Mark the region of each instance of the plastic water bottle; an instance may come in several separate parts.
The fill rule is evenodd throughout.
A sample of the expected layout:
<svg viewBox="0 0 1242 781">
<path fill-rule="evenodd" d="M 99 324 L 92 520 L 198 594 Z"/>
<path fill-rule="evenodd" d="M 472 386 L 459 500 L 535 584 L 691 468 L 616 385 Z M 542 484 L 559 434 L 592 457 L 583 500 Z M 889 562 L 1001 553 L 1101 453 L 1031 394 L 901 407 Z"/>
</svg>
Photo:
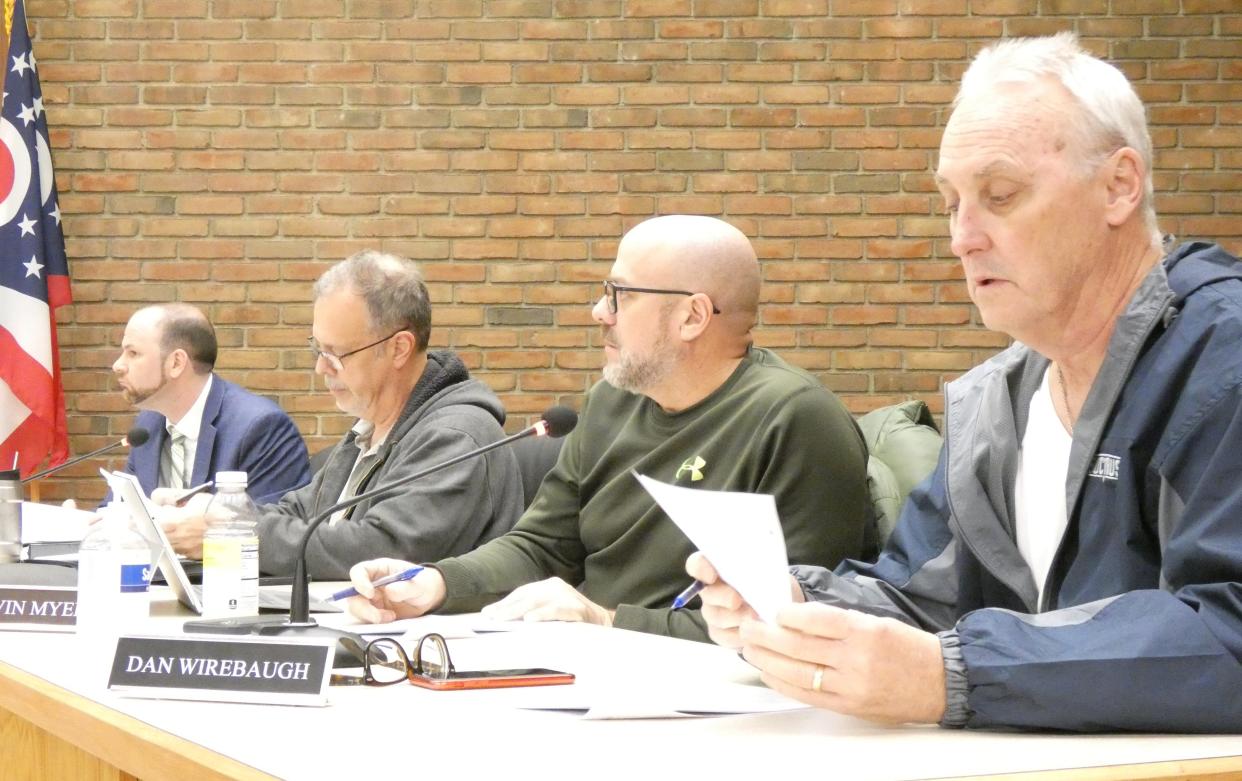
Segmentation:
<svg viewBox="0 0 1242 781">
<path fill-rule="evenodd" d="M 79 633 L 101 633 L 114 637 L 122 633 L 140 628 L 151 612 L 149 587 L 152 571 L 152 551 L 146 540 L 134 527 L 128 511 L 120 502 L 113 502 L 100 510 L 101 519 L 92 525 L 80 544 L 78 568 L 77 625 Z"/>
<path fill-rule="evenodd" d="M 258 601 L 259 566 L 256 506 L 246 492 L 248 475 L 244 472 L 217 472 L 215 480 L 216 494 L 208 505 L 206 513 L 207 524 L 203 539 L 203 614 L 205 618 L 220 618 L 258 615 Z"/>
</svg>

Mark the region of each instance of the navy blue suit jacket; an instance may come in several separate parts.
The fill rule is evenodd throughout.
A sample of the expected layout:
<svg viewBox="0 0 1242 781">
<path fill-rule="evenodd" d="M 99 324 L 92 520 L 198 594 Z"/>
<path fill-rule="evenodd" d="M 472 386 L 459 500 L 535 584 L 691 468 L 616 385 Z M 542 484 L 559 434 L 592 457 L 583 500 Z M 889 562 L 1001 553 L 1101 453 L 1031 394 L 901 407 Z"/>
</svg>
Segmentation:
<svg viewBox="0 0 1242 781">
<path fill-rule="evenodd" d="M 293 422 L 276 403 L 253 394 L 217 376 L 213 376 L 212 385 L 205 403 L 192 474 L 189 481 L 191 486 L 210 480 L 220 471 L 245 471 L 248 476 L 248 492 L 257 503 L 276 501 L 285 493 L 308 483 L 311 475 L 306 447 Z M 144 491 L 149 495 L 159 484 L 160 457 L 168 437 L 165 416 L 151 411 L 142 411 L 134 424 L 150 432 L 150 439 L 143 445 L 131 449 L 125 471 L 136 475 Z"/>
</svg>

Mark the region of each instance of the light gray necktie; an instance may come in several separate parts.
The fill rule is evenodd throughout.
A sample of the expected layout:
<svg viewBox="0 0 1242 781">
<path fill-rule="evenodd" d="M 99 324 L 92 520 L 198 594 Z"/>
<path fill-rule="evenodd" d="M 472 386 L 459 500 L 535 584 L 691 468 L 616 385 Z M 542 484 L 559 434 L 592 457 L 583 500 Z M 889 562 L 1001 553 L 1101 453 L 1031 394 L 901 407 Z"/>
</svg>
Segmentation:
<svg viewBox="0 0 1242 781">
<path fill-rule="evenodd" d="M 174 428 L 169 428 L 170 471 L 170 487 L 175 490 L 185 489 L 187 483 L 185 472 L 186 458 L 185 448 L 186 440 L 186 435 Z"/>
</svg>

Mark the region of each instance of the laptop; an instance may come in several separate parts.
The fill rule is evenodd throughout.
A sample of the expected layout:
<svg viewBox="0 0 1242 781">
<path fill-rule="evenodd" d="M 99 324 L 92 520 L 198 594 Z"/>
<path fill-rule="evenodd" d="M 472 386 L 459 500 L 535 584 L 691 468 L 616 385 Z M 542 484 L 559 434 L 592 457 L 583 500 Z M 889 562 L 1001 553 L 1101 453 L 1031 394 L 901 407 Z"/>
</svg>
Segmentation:
<svg viewBox="0 0 1242 781">
<path fill-rule="evenodd" d="M 155 511 L 134 475 L 121 472 L 109 472 L 100 469 L 115 496 L 119 497 L 130 513 L 136 530 L 145 538 L 151 550 L 151 555 L 164 579 L 182 604 L 200 616 L 203 611 L 201 585 L 193 583 L 182 560 L 172 547 L 160 524 L 155 519 Z M 259 589 L 259 609 L 264 612 L 288 612 L 290 603 L 290 585 L 261 585 Z M 312 598 L 309 602 L 310 612 L 342 612 L 341 608 L 330 602 Z M 197 562 L 187 561 L 193 567 Z"/>
</svg>

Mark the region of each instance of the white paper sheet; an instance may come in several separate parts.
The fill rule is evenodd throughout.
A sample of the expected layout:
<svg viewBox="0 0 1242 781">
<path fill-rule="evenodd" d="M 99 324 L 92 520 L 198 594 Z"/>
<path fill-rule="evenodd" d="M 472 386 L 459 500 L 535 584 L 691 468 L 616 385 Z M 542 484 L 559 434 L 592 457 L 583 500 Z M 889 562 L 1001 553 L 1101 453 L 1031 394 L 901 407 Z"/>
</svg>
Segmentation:
<svg viewBox="0 0 1242 781">
<path fill-rule="evenodd" d="M 91 521 L 95 516 L 94 512 L 67 508 L 57 505 L 36 503 L 23 501 L 21 504 L 22 520 L 21 542 L 25 544 L 36 542 L 78 542 L 85 536 Z"/>
<path fill-rule="evenodd" d="M 431 615 L 397 620 L 386 623 L 370 624 L 353 621 L 344 621 L 333 626 L 364 636 L 402 636 L 412 641 L 431 633 L 441 634 L 445 639 L 474 637 L 480 634 L 512 631 L 524 628 L 527 624 L 521 621 L 497 621 L 474 613 L 453 615 Z"/>
<path fill-rule="evenodd" d="M 513 696 L 508 704 L 522 709 L 581 711 L 583 719 L 594 720 L 625 719 L 680 718 L 789 711 L 810 707 L 762 686 L 728 683 L 697 686 L 692 685 L 651 687 L 633 686 L 594 686 L 580 683 L 570 686 L 548 687 L 534 687 Z"/>
<path fill-rule="evenodd" d="M 787 553 L 774 499 L 772 495 L 714 491 L 675 486 L 641 475 L 634 475 L 673 521 L 708 558 L 722 578 L 735 588 L 765 621 L 774 622 L 776 611 L 792 602 Z"/>
</svg>

